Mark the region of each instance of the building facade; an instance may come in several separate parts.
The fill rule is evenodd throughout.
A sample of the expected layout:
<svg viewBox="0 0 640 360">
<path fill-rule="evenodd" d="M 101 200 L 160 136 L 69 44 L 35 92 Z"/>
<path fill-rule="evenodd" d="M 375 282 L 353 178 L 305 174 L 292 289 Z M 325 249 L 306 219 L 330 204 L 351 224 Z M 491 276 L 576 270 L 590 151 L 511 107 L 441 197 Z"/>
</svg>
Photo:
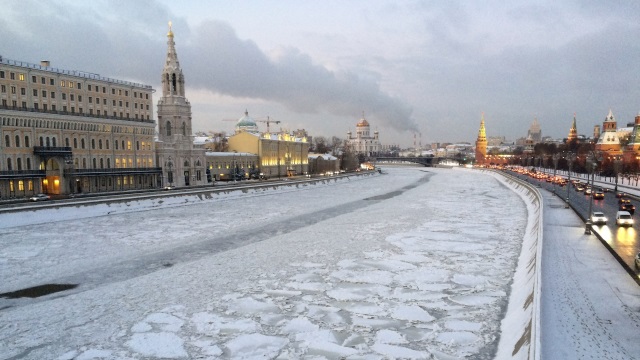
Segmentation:
<svg viewBox="0 0 640 360">
<path fill-rule="evenodd" d="M 166 60 L 162 73 L 162 96 L 158 102 L 158 137 L 156 143 L 156 160 L 163 170 L 161 181 L 161 186 L 174 186 L 183 187 L 204 185 L 209 182 L 206 175 L 206 166 L 205 149 L 201 146 L 195 146 L 192 130 L 192 121 L 191 106 L 185 95 L 185 79 L 180 66 L 175 48 L 174 35 L 169 23 Z"/>
<path fill-rule="evenodd" d="M 374 131 L 371 135 L 370 125 L 363 115 L 362 117 L 356 125 L 356 133 L 353 137 L 351 131 L 347 131 L 347 143 L 353 152 L 367 156 L 374 156 L 380 153 L 381 147 L 378 131 Z"/>
<path fill-rule="evenodd" d="M 266 133 L 260 134 L 244 131 L 240 131 L 229 138 L 228 143 L 230 152 L 257 154 L 259 161 L 259 169 L 267 178 L 300 175 L 308 174 L 308 156 L 309 144 L 305 138 L 300 138 L 287 133 Z"/>
<path fill-rule="evenodd" d="M 0 199 L 23 198 L 39 192 L 55 195 L 133 190 L 155 187 L 161 172 L 156 164 L 154 143 L 155 123 L 153 119 L 152 94 L 153 90 L 150 86 L 103 77 L 92 73 L 54 68 L 45 60 L 40 65 L 0 58 Z"/>
<path fill-rule="evenodd" d="M 542 138 L 541 127 L 536 117 L 534 119 L 529 129 L 527 134 L 527 138 L 530 137 L 533 141 L 536 144 L 542 141 Z"/>
</svg>

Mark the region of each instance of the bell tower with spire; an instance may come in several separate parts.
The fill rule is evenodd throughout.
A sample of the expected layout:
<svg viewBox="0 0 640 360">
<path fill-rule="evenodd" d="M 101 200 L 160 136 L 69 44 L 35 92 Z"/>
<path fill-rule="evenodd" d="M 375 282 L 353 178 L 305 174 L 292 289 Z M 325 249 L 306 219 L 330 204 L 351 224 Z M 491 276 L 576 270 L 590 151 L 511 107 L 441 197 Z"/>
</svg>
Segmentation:
<svg viewBox="0 0 640 360">
<path fill-rule="evenodd" d="M 475 158 L 476 164 L 480 165 L 484 165 L 487 152 L 487 143 L 485 125 L 484 116 L 483 112 L 481 119 L 480 128 L 478 133 L 478 137 L 476 143 Z"/>
<path fill-rule="evenodd" d="M 163 186 L 187 186 L 202 185 L 206 183 L 205 169 L 205 150 L 193 145 L 191 105 L 185 96 L 185 80 L 177 56 L 171 22 L 169 22 L 169 30 L 167 34 L 167 54 L 161 77 L 162 87 L 162 96 L 157 104 L 158 128 L 158 140 L 156 144 L 157 164 L 163 167 Z"/>
<path fill-rule="evenodd" d="M 567 142 L 569 142 L 577 140 L 577 135 L 578 137 L 577 130 L 577 125 L 576 118 L 576 114 L 574 114 L 572 125 L 569 132 L 567 140 Z"/>
</svg>

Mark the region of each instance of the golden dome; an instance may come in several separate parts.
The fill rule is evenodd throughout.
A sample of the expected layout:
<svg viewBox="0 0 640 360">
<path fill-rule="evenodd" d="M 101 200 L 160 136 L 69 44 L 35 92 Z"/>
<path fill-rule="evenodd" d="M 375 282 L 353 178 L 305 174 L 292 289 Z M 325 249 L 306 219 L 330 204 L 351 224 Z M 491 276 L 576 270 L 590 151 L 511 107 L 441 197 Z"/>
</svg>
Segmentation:
<svg viewBox="0 0 640 360">
<path fill-rule="evenodd" d="M 366 127 L 370 126 L 367 120 L 363 118 L 357 123 L 357 125 L 355 126 L 360 127 Z"/>
</svg>

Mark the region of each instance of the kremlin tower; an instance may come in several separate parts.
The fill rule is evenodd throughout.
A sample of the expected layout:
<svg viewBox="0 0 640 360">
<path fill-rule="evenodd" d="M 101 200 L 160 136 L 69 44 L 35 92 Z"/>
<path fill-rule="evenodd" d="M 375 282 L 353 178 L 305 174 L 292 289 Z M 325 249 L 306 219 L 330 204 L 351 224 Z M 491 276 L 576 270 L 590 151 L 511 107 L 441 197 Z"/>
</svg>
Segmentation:
<svg viewBox="0 0 640 360">
<path fill-rule="evenodd" d="M 573 122 L 567 139 L 567 143 L 577 140 L 577 132 L 576 119 L 576 115 L 574 114 Z"/>
<path fill-rule="evenodd" d="M 485 126 L 484 119 L 484 114 L 482 114 L 480 128 L 478 133 L 478 137 L 476 143 L 475 158 L 476 164 L 480 165 L 484 165 L 487 152 L 487 143 Z"/>
</svg>

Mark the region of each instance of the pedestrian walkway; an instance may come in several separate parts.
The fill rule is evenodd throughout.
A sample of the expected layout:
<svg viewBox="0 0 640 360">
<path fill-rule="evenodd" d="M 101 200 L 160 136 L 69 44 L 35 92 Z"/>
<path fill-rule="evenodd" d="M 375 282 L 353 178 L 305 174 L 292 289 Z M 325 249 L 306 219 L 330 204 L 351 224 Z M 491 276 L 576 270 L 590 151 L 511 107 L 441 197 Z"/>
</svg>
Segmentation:
<svg viewBox="0 0 640 360">
<path fill-rule="evenodd" d="M 544 200 L 544 228 L 542 258 L 541 330 L 541 359 L 640 359 L 640 342 L 637 337 L 640 332 L 640 288 L 603 245 L 594 235 L 584 235 L 584 222 L 570 209 L 566 209 L 564 201 L 545 189 L 540 189 Z"/>
</svg>

